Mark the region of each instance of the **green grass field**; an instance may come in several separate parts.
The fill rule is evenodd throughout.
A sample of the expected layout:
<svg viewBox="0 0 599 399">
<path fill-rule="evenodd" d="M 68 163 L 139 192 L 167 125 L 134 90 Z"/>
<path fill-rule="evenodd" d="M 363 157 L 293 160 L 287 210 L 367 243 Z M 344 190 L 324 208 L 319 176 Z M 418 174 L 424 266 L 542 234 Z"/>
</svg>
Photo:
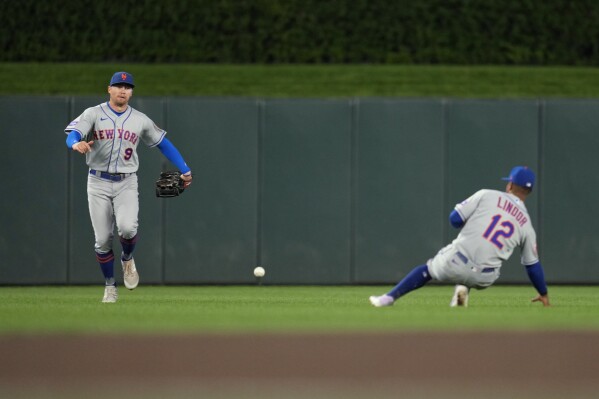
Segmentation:
<svg viewBox="0 0 599 399">
<path fill-rule="evenodd" d="M 101 287 L 0 287 L 0 333 L 43 332 L 115 332 L 228 331 L 373 331 L 485 329 L 597 329 L 599 325 L 599 287 L 552 287 L 553 308 L 547 309 L 527 302 L 535 291 L 530 287 L 497 287 L 472 294 L 472 306 L 468 309 L 449 309 L 447 305 L 452 293 L 451 288 L 436 286 L 427 287 L 403 299 L 390 309 L 373 309 L 367 303 L 368 295 L 384 291 L 389 287 L 251 287 L 245 286 L 143 287 L 133 292 L 120 289 L 121 301 L 115 306 L 100 304 Z M 373 65 L 286 65 L 100 64 L 68 63 L 64 64 L 0 63 L 0 95 L 103 95 L 113 71 L 127 70 L 134 74 L 137 82 L 135 96 L 245 96 L 276 97 L 337 97 L 372 96 L 494 98 L 599 98 L 599 68 L 555 67 Z"/>
<path fill-rule="evenodd" d="M 137 85 L 134 95 L 141 96 L 220 96 L 273 97 L 352 97 L 357 96 L 491 98 L 587 98 L 599 97 L 599 68 L 567 67 L 454 66 L 406 65 L 219 65 L 193 64 L 123 64 L 115 63 L 95 64 L 75 63 L 53 64 L 27 63 L 0 63 L 0 95 L 99 95 L 104 93 L 110 77 L 114 71 L 125 70 L 135 75 Z"/>
<path fill-rule="evenodd" d="M 391 287 L 347 286 L 143 286 L 134 291 L 121 290 L 118 304 L 100 304 L 102 288 L 85 286 L 59 287 L 0 287 L 0 333 L 194 333 L 295 332 L 356 332 L 494 330 L 599 330 L 599 287 L 577 286 L 551 286 L 552 308 L 547 308 L 528 302 L 535 292 L 531 286 L 499 286 L 471 293 L 470 308 L 449 308 L 448 304 L 453 291 L 452 287 L 434 285 L 425 287 L 405 297 L 389 308 L 372 308 L 367 300 L 369 295 L 382 293 Z"/>
</svg>

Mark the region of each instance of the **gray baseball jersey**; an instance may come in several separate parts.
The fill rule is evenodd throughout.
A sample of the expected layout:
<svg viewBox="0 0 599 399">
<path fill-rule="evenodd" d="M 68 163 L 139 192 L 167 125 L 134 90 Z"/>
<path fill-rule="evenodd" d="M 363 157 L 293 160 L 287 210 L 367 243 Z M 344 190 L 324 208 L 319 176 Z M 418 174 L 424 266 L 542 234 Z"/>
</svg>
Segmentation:
<svg viewBox="0 0 599 399">
<path fill-rule="evenodd" d="M 523 202 L 514 195 L 494 190 L 482 189 L 461 203 L 456 205 L 455 209 L 466 223 L 457 237 L 452 243 L 455 248 L 479 266 L 501 267 L 502 262 L 510 258 L 516 246 L 521 248 L 521 264 L 526 265 L 531 265 L 538 262 L 536 235 L 527 210 Z"/>
<path fill-rule="evenodd" d="M 79 132 L 82 136 L 82 140 L 88 141 L 93 140 L 92 151 L 86 154 L 86 163 L 92 169 L 110 173 L 132 173 L 138 170 L 139 164 L 137 149 L 140 140 L 150 147 L 157 146 L 163 139 L 166 132 L 158 127 L 150 118 L 130 106 L 120 115 L 115 114 L 110 108 L 107 102 L 87 109 L 64 129 L 67 134 L 74 130 Z"/>
</svg>

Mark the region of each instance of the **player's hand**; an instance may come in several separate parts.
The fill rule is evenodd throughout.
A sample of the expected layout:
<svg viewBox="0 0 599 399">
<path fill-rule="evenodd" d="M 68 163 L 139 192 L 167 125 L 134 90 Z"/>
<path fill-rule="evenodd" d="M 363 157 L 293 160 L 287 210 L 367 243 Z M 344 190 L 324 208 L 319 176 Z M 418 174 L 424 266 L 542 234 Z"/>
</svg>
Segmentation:
<svg viewBox="0 0 599 399">
<path fill-rule="evenodd" d="M 82 154 L 89 152 L 93 151 L 92 150 L 91 146 L 93 145 L 94 141 L 84 142 L 86 141 L 82 141 L 74 144 L 73 143 L 72 149 Z"/>
<path fill-rule="evenodd" d="M 181 178 L 184 182 L 184 188 L 186 188 L 190 186 L 192 182 L 192 175 L 191 171 L 181 175 Z"/>
<path fill-rule="evenodd" d="M 531 302 L 540 302 L 542 303 L 544 307 L 548 307 L 552 305 L 550 305 L 548 296 L 547 294 L 545 295 L 539 295 L 531 300 Z"/>
</svg>

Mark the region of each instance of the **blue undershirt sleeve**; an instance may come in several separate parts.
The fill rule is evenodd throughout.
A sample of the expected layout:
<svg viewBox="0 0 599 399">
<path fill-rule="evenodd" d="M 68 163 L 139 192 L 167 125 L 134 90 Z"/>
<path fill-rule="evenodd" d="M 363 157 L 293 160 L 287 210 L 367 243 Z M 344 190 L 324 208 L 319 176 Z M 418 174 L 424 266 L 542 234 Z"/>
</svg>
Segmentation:
<svg viewBox="0 0 599 399">
<path fill-rule="evenodd" d="M 165 157 L 178 168 L 181 173 L 184 174 L 192 170 L 188 167 L 180 153 L 174 145 L 165 137 L 157 146 Z"/>
<path fill-rule="evenodd" d="M 540 262 L 534 263 L 536 264 L 526 266 L 528 276 L 530 280 L 540 295 L 547 295 L 547 289 L 545 281 L 544 272 Z"/>
<path fill-rule="evenodd" d="M 464 226 L 465 222 L 461 217 L 458 212 L 454 209 L 450 214 L 449 218 L 451 225 L 455 228 L 460 228 Z"/>
<path fill-rule="evenodd" d="M 69 149 L 72 149 L 72 146 L 76 143 L 81 141 L 81 135 L 78 131 L 74 130 L 71 130 L 67 137 L 66 142 L 66 144 Z"/>
</svg>

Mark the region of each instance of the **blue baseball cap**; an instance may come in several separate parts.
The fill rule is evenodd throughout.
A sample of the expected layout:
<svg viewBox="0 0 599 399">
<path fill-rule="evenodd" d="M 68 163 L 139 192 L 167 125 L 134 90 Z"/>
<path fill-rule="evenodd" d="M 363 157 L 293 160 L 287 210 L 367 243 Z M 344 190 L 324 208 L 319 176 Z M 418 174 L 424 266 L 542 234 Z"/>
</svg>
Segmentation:
<svg viewBox="0 0 599 399">
<path fill-rule="evenodd" d="M 511 171 L 509 177 L 502 178 L 502 180 L 509 181 L 516 185 L 523 187 L 532 189 L 535 183 L 535 173 L 526 166 L 515 166 Z"/>
<path fill-rule="evenodd" d="M 110 82 L 110 86 L 116 85 L 119 84 L 126 84 L 132 86 L 130 87 L 135 87 L 133 77 L 130 73 L 126 72 L 116 72 L 112 77 Z"/>
</svg>

